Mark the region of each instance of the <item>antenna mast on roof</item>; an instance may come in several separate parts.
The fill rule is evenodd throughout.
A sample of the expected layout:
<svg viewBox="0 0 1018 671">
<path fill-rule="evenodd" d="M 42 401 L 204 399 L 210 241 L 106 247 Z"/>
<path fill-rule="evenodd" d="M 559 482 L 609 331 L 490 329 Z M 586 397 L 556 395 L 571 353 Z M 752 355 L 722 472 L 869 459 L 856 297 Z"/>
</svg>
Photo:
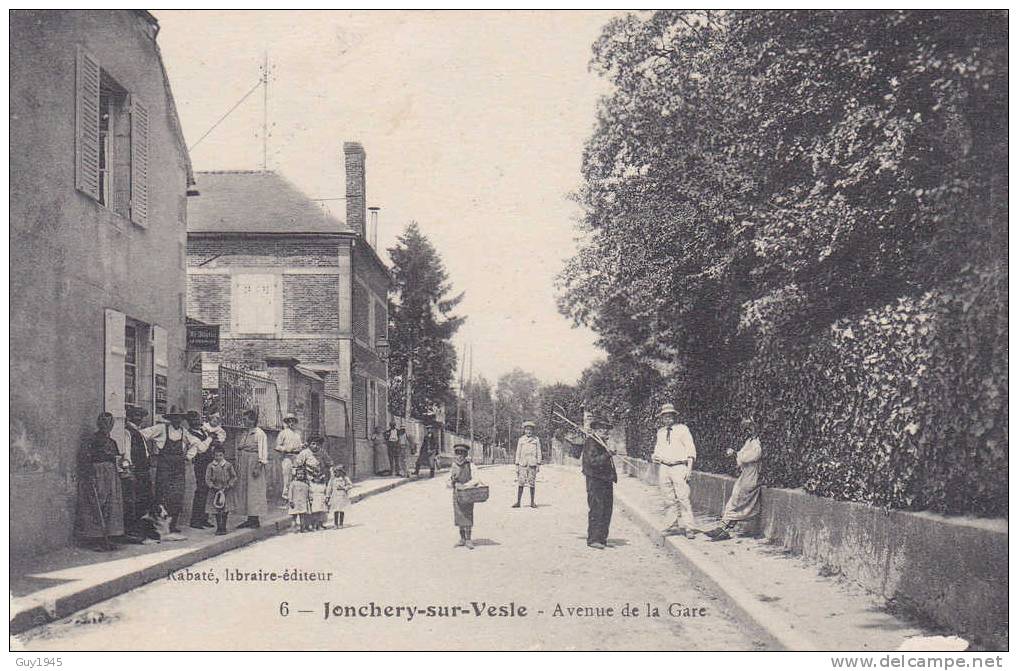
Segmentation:
<svg viewBox="0 0 1018 671">
<path fill-rule="evenodd" d="M 269 78 L 269 67 L 268 54 L 267 49 L 263 54 L 262 78 L 263 94 L 263 127 L 262 131 L 263 149 L 262 171 L 267 170 L 267 151 L 268 129 L 268 100 Z"/>
</svg>

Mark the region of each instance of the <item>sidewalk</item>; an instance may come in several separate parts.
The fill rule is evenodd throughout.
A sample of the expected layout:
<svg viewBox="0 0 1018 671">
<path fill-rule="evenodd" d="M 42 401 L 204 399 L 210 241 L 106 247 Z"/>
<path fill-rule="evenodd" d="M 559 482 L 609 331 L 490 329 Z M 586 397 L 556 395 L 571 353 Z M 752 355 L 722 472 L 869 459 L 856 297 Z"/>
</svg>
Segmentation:
<svg viewBox="0 0 1018 671">
<path fill-rule="evenodd" d="M 689 572 L 715 589 L 735 612 L 759 625 L 782 647 L 791 650 L 897 650 L 908 638 L 932 634 L 887 613 L 880 599 L 851 582 L 768 543 L 765 539 L 735 536 L 729 541 L 713 542 L 700 533 L 693 541 L 681 536 L 662 537 L 660 531 L 665 525 L 660 497 L 656 488 L 620 472 L 620 480 L 615 489 L 616 506 L 673 555 Z M 719 519 L 696 511 L 699 528 L 711 529 Z"/>
<path fill-rule="evenodd" d="M 119 550 L 107 554 L 76 547 L 69 547 L 33 558 L 24 564 L 10 566 L 10 631 L 12 635 L 67 616 L 72 613 L 166 576 L 170 572 L 262 539 L 290 530 L 290 518 L 277 502 L 270 502 L 269 514 L 261 520 L 261 528 L 237 530 L 223 536 L 214 536 L 214 530 L 197 530 L 184 526 L 182 530 L 187 539 L 183 541 L 118 546 Z M 373 477 L 359 482 L 351 499 L 353 503 L 415 480 L 396 477 Z M 230 520 L 231 529 L 242 520 Z"/>
</svg>

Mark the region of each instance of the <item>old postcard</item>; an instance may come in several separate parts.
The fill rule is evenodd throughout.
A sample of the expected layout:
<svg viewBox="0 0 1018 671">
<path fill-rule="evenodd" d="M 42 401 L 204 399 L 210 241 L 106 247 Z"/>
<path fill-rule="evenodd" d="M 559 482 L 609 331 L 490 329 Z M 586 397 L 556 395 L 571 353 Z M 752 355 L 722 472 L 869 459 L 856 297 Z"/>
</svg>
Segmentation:
<svg viewBox="0 0 1018 671">
<path fill-rule="evenodd" d="M 1008 645 L 1008 14 L 1006 10 L 304 11 L 10 10 L 10 648 L 21 666 L 62 666 L 60 654 L 87 651 L 826 651 L 824 666 L 927 667 L 951 652 L 954 666 L 999 666 Z"/>
</svg>

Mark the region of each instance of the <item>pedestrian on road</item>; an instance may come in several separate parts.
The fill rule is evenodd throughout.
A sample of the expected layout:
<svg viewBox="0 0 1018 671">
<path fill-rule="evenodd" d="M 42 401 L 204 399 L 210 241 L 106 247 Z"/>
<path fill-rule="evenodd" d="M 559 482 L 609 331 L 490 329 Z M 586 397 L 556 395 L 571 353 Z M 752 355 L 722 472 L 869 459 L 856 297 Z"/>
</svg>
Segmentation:
<svg viewBox="0 0 1018 671">
<path fill-rule="evenodd" d="M 293 460 L 302 450 L 304 446 L 301 434 L 297 429 L 298 419 L 294 414 L 288 413 L 283 419 L 284 429 L 280 432 L 274 449 L 281 454 L 282 488 L 282 497 L 285 505 L 288 499 L 290 485 L 293 475 Z"/>
<path fill-rule="evenodd" d="M 471 485 L 473 478 L 473 469 L 469 457 L 470 448 L 466 445 L 460 444 L 454 446 L 454 461 L 450 470 L 450 484 L 453 490 L 453 501 L 454 523 L 459 529 L 460 538 L 455 547 L 465 546 L 469 549 L 474 549 L 472 538 L 472 528 L 474 524 L 474 504 L 461 502 L 458 497 L 458 491 Z"/>
<path fill-rule="evenodd" d="M 391 474 L 391 467 L 388 450 L 387 446 L 379 428 L 376 426 L 372 431 L 370 442 L 373 450 L 374 466 L 374 471 L 376 475 L 382 476 Z"/>
<path fill-rule="evenodd" d="M 435 474 L 436 457 L 438 450 L 437 437 L 435 434 L 435 427 L 432 425 L 427 425 L 426 434 L 423 439 L 415 466 L 414 476 L 417 476 L 422 466 L 428 466 L 430 470 L 430 477 L 433 478 Z"/>
<path fill-rule="evenodd" d="M 670 522 L 661 532 L 666 535 L 684 532 L 687 538 L 695 538 L 696 525 L 690 500 L 690 491 L 688 480 L 696 459 L 696 450 L 692 436 L 687 426 L 678 422 L 678 414 L 673 404 L 665 403 L 657 414 L 663 425 L 658 429 L 652 458 L 653 462 L 659 465 L 659 485 L 666 509 L 666 517 Z"/>
<path fill-rule="evenodd" d="M 238 437 L 237 448 L 237 469 L 238 477 L 236 491 L 238 514 L 247 518 L 236 528 L 260 528 L 260 517 L 267 514 L 267 479 L 265 471 L 268 461 L 268 440 L 264 431 L 257 426 L 258 412 L 253 409 L 244 410 L 243 419 L 247 429 Z"/>
<path fill-rule="evenodd" d="M 731 538 L 730 532 L 740 523 L 754 518 L 759 514 L 761 486 L 759 482 L 759 469 L 763 454 L 761 444 L 752 417 L 745 417 L 742 422 L 743 429 L 748 438 L 737 453 L 729 447 L 725 452 L 730 456 L 735 455 L 736 461 L 740 469 L 740 473 L 734 484 L 732 492 L 725 506 L 721 522 L 716 528 L 705 533 L 714 541 L 723 541 Z"/>
<path fill-rule="evenodd" d="M 512 508 L 520 508 L 524 486 L 528 487 L 530 495 L 530 508 L 536 508 L 535 497 L 536 477 L 543 458 L 539 436 L 535 436 L 536 424 L 532 421 L 527 420 L 522 424 L 525 434 L 519 438 L 516 449 L 515 462 L 517 469 L 517 499 Z"/>
<path fill-rule="evenodd" d="M 384 435 L 390 464 L 391 474 L 397 477 L 401 472 L 400 453 L 399 432 L 394 421 L 392 421 L 389 428 Z"/>
<path fill-rule="evenodd" d="M 206 472 L 214 457 L 214 447 L 225 440 L 225 431 L 219 429 L 222 433 L 222 440 L 218 431 L 211 431 L 211 426 L 202 422 L 200 413 L 195 410 L 188 410 L 186 417 L 189 433 L 199 440 L 197 452 L 193 460 L 193 466 L 196 484 L 192 502 L 190 526 L 196 529 L 212 528 L 213 526 L 209 521 L 206 507 L 209 490 L 206 484 Z"/>
<path fill-rule="evenodd" d="M 210 494 L 207 498 L 205 509 L 206 514 L 214 515 L 216 520 L 216 535 L 224 535 L 228 533 L 227 528 L 228 515 L 236 508 L 235 486 L 238 480 L 238 476 L 234 467 L 225 457 L 225 449 L 222 443 L 217 443 L 211 450 L 213 454 L 213 461 L 208 464 L 203 479 Z"/>
<path fill-rule="evenodd" d="M 122 457 L 116 442 L 110 435 L 115 421 L 111 413 L 105 412 L 97 417 L 97 430 L 81 447 L 78 454 L 77 476 L 77 499 L 75 533 L 85 544 L 99 551 L 114 549 L 108 542 L 111 537 L 118 537 L 124 535 L 124 512 L 121 480 L 118 471 L 118 465 Z"/>
<path fill-rule="evenodd" d="M 329 510 L 333 515 L 334 529 L 343 528 L 345 520 L 345 510 L 350 504 L 350 492 L 354 486 L 353 482 L 348 478 L 343 465 L 335 465 L 332 470 L 332 476 L 328 483 L 326 493 L 326 500 Z"/>
<path fill-rule="evenodd" d="M 596 417 L 591 419 L 590 426 L 593 435 L 588 435 L 584 442 L 581 464 L 586 481 L 588 516 L 587 546 L 597 549 L 605 549 L 613 510 L 613 487 L 618 478 L 613 458 L 615 452 L 609 448 L 609 432 L 611 425 L 605 420 Z"/>
</svg>

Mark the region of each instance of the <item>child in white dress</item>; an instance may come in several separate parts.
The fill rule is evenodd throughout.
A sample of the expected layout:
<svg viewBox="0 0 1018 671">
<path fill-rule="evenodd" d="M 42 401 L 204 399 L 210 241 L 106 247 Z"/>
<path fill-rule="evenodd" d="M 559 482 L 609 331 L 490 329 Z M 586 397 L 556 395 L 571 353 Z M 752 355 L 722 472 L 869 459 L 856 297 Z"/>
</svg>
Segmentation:
<svg viewBox="0 0 1018 671">
<path fill-rule="evenodd" d="M 328 483 L 326 491 L 326 499 L 329 511 L 333 513 L 334 523 L 334 528 L 340 528 L 344 525 L 345 509 L 350 505 L 350 491 L 354 486 L 352 482 L 347 476 L 343 465 L 337 465 L 333 469 L 331 478 Z"/>
</svg>

